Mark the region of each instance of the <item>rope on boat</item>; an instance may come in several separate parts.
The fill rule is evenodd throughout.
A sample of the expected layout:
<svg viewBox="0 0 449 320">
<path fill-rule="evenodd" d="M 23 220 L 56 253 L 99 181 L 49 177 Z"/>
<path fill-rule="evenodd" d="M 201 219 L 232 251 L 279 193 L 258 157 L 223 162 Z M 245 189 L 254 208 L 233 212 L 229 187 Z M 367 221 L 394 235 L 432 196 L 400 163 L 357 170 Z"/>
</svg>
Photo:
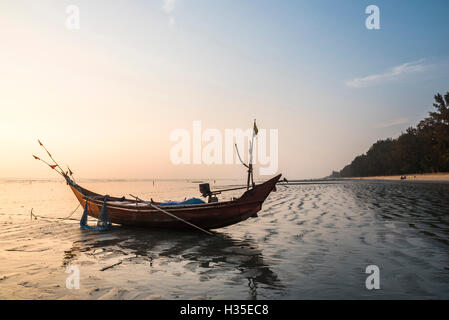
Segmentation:
<svg viewBox="0 0 449 320">
<path fill-rule="evenodd" d="M 133 197 L 136 199 L 136 203 L 138 200 L 140 201 L 150 205 L 152 207 L 157 210 L 170 216 L 171 217 L 181 221 L 195 228 L 200 230 L 205 233 L 209 235 L 213 235 L 214 234 L 204 229 L 177 216 L 164 210 L 158 206 L 155 205 L 151 202 L 144 201 L 138 197 L 135 196 L 131 194 L 129 195 Z"/>
<path fill-rule="evenodd" d="M 34 217 L 36 221 L 38 218 L 46 220 L 50 219 L 53 220 L 63 220 L 61 221 L 68 220 L 79 220 L 77 219 L 70 219 L 71 216 L 77 211 L 81 204 L 79 203 L 77 207 L 66 217 L 65 218 L 53 217 L 49 217 L 37 215 L 36 216 L 33 212 L 33 207 L 31 210 L 30 215 L 31 219 Z"/>
<path fill-rule="evenodd" d="M 81 203 L 79 203 L 77 207 L 76 207 L 74 211 L 72 211 L 72 213 L 68 216 L 67 217 L 62 219 L 63 220 L 65 220 L 69 218 L 76 212 L 79 207 L 80 207 Z"/>
<path fill-rule="evenodd" d="M 150 206 L 157 210 L 158 210 L 166 214 L 183 222 L 200 230 L 208 234 L 209 235 L 213 235 L 212 233 L 205 230 L 179 217 L 166 211 L 155 205 L 151 203 L 150 202 Z"/>
</svg>

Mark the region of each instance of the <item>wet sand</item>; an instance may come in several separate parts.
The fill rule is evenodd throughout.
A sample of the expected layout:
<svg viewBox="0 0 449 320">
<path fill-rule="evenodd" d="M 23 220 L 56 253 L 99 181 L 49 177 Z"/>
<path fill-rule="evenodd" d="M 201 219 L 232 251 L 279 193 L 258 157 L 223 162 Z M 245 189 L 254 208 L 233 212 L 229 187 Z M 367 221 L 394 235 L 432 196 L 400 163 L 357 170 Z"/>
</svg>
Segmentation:
<svg viewBox="0 0 449 320">
<path fill-rule="evenodd" d="M 216 231 L 213 237 L 198 233 L 124 228 L 108 232 L 81 231 L 77 220 L 29 220 L 29 207 L 34 207 L 37 214 L 62 217 L 72 210 L 76 203 L 63 183 L 48 182 L 33 185 L 26 183 L 0 184 L 3 194 L 21 190 L 22 198 L 11 195 L 0 208 L 0 299 L 386 299 L 449 298 L 449 184 L 405 184 L 401 182 L 363 181 L 281 186 L 267 200 L 259 217 Z M 365 268 L 372 263 L 380 267 L 380 290 L 367 290 Z M 77 266 L 80 271 L 80 289 L 67 289 L 66 284 L 68 266 Z M 95 186 L 94 190 L 123 190 L 124 185 L 116 182 L 106 182 Z M 73 218 L 80 219 L 80 209 Z M 147 184 L 138 188 L 150 190 Z M 29 195 L 30 199 L 24 199 L 23 194 Z"/>
</svg>

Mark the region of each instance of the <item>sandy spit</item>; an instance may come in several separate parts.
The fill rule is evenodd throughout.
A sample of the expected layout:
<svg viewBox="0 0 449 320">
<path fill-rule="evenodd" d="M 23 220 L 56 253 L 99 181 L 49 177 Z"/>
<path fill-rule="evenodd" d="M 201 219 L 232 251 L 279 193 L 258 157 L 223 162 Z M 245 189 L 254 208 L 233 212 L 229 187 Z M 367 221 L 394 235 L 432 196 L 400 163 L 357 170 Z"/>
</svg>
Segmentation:
<svg viewBox="0 0 449 320">
<path fill-rule="evenodd" d="M 441 182 L 445 182 L 449 183 L 449 173 L 430 173 L 426 174 L 412 174 L 402 175 L 406 177 L 405 181 L 426 181 Z M 401 175 L 392 175 L 390 176 L 379 176 L 363 177 L 359 177 L 343 178 L 346 180 L 352 180 L 356 179 L 363 180 L 389 180 L 387 181 L 396 180 L 401 180 Z"/>
</svg>

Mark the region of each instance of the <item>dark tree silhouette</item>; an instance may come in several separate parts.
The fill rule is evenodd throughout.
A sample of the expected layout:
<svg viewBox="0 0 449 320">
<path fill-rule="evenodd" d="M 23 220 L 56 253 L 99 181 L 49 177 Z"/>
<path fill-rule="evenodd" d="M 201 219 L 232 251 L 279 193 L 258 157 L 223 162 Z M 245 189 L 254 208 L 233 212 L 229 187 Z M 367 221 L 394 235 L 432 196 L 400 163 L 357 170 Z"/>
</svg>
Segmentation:
<svg viewBox="0 0 449 320">
<path fill-rule="evenodd" d="M 428 117 L 420 121 L 416 128 L 410 127 L 396 139 L 392 139 L 380 140 L 373 144 L 366 154 L 357 156 L 353 161 L 339 172 L 333 172 L 332 177 L 349 177 L 403 174 L 440 172 L 449 172 L 449 91 L 443 96 L 439 93 L 434 96 L 435 102 L 433 105 L 436 111 L 430 112 Z"/>
</svg>

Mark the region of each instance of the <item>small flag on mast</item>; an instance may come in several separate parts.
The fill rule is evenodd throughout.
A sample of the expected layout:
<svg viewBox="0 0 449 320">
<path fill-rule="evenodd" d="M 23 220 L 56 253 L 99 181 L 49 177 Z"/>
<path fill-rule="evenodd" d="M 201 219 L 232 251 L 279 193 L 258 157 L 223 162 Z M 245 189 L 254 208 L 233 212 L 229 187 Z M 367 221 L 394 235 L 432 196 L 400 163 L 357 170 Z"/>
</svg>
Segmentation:
<svg viewBox="0 0 449 320">
<path fill-rule="evenodd" d="M 253 131 L 254 136 L 256 136 L 258 133 L 258 129 L 256 124 L 256 120 L 254 120 L 254 124 Z"/>
</svg>

